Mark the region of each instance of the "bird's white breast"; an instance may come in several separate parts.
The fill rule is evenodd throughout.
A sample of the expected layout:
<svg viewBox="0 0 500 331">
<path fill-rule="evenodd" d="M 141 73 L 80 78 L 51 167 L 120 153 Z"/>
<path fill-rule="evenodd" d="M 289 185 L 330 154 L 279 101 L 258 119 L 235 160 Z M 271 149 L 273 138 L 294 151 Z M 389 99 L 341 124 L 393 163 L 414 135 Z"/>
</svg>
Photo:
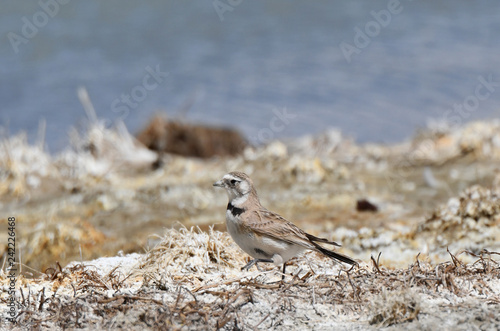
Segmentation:
<svg viewBox="0 0 500 331">
<path fill-rule="evenodd" d="M 235 217 L 230 210 L 226 210 L 226 221 L 227 229 L 233 240 L 237 243 L 239 247 L 243 249 L 245 252 L 255 258 L 255 252 L 254 248 L 255 248 L 254 242 L 256 241 L 253 233 L 244 230 L 241 224 L 239 217 Z"/>
</svg>

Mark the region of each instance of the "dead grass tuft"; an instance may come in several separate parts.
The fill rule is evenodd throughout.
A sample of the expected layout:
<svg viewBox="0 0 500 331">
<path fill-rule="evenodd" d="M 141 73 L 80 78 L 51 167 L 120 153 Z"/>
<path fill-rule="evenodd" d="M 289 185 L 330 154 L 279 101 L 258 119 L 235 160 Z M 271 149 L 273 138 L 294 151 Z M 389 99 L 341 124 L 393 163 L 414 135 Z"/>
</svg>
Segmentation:
<svg viewBox="0 0 500 331">
<path fill-rule="evenodd" d="M 228 269 L 234 269 L 238 266 L 243 264 L 243 257 L 241 251 L 234 243 L 227 234 L 209 228 L 209 232 L 204 232 L 197 228 L 188 229 L 183 226 L 180 230 L 170 229 L 158 244 L 146 254 L 144 261 L 138 269 L 138 274 L 144 277 L 147 283 L 151 279 L 156 285 L 161 285 L 163 279 L 170 279 L 176 282 L 185 279 L 189 279 L 194 282 L 198 283 L 203 280 L 208 280 L 207 276 L 212 277 L 217 274 L 226 273 Z"/>
</svg>

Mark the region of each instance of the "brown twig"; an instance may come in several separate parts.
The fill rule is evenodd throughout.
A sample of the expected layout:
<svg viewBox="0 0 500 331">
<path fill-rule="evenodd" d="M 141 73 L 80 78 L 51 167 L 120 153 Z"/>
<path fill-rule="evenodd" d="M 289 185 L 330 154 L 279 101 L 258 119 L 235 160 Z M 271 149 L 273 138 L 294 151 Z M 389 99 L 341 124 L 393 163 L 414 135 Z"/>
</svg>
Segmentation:
<svg viewBox="0 0 500 331">
<path fill-rule="evenodd" d="M 45 301 L 45 287 L 43 287 L 41 293 L 40 303 L 38 309 L 38 311 L 41 311 L 43 307 L 43 305 Z"/>
<path fill-rule="evenodd" d="M 381 252 L 379 252 L 377 259 L 376 261 L 372 255 L 371 254 L 371 259 L 373 263 L 375 269 L 376 269 L 379 274 L 384 275 L 386 275 L 380 270 L 379 265 L 379 259 L 381 255 Z"/>
</svg>

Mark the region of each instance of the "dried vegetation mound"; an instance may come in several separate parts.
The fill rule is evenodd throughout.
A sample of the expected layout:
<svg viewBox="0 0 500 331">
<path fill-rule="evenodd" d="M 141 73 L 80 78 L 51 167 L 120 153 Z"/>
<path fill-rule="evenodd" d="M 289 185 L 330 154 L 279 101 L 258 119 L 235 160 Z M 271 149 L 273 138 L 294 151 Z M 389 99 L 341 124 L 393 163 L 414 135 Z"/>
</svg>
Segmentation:
<svg viewBox="0 0 500 331">
<path fill-rule="evenodd" d="M 415 160 L 425 161 L 425 163 L 434 162 L 440 164 L 455 159 L 462 158 L 467 155 L 477 159 L 500 160 L 500 120 L 495 120 L 487 122 L 472 122 L 462 126 L 456 126 L 452 128 L 438 125 L 434 125 L 416 137 L 412 143 L 412 149 Z"/>
<path fill-rule="evenodd" d="M 470 247 L 476 250 L 487 249 L 496 249 L 500 239 L 500 188 L 490 189 L 479 186 L 472 186 L 464 191 L 459 198 L 451 198 L 446 205 L 439 208 L 432 214 L 433 215 L 418 227 L 415 235 L 431 238 L 437 244 L 443 246 L 455 244 L 462 241 L 466 241 L 466 247 Z"/>
<path fill-rule="evenodd" d="M 238 266 L 244 263 L 243 254 L 227 233 L 214 231 L 211 227 L 207 233 L 200 230 L 182 228 L 178 230 L 170 229 L 156 246 L 146 254 L 145 258 L 138 270 L 139 274 L 144 277 L 145 281 L 157 285 L 169 281 L 177 282 L 180 278 L 184 282 L 189 282 L 191 286 L 199 286 L 214 281 L 219 281 L 234 273 Z"/>
</svg>

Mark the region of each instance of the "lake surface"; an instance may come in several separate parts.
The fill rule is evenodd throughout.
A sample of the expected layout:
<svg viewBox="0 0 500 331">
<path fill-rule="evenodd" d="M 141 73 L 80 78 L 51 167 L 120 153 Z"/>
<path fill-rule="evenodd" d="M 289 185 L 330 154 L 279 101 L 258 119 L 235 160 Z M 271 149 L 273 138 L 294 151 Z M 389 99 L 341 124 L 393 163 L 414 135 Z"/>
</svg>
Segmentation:
<svg viewBox="0 0 500 331">
<path fill-rule="evenodd" d="M 257 144 L 272 139 L 318 133 L 334 126 L 360 142 L 393 142 L 405 139 L 433 119 L 456 122 L 500 117 L 500 0 L 410 1 L 274 1 L 151 1 L 45 0 L 32 2 L 11 1 L 2 3 L 0 26 L 0 125 L 13 134 L 25 129 L 33 142 L 41 119 L 47 122 L 46 140 L 50 151 L 56 152 L 68 145 L 68 128 L 81 125 L 85 115 L 76 93 L 78 86 L 86 87 L 99 117 L 111 123 L 122 118 L 132 133 L 137 133 L 159 109 L 172 116 L 203 123 L 236 127 Z"/>
</svg>

